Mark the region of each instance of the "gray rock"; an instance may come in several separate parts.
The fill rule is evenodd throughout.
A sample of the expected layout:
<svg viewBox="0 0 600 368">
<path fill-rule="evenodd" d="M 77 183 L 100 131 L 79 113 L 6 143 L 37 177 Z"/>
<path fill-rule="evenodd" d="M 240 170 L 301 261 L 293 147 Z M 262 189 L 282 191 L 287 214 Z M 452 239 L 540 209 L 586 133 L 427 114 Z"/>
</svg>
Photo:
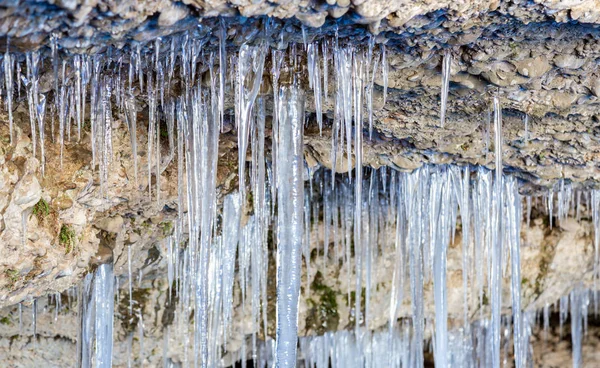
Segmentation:
<svg viewBox="0 0 600 368">
<path fill-rule="evenodd" d="M 112 233 L 119 233 L 123 229 L 124 221 L 121 216 L 117 215 L 112 217 L 107 217 L 96 222 L 95 225 L 96 228 Z"/>
</svg>

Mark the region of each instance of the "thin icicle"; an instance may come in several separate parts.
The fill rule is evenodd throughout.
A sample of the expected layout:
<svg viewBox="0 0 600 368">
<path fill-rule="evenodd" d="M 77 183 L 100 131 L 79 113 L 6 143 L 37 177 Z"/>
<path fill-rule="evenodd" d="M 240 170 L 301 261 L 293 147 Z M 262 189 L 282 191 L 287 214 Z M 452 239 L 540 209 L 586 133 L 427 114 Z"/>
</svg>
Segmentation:
<svg viewBox="0 0 600 368">
<path fill-rule="evenodd" d="M 524 121 L 524 127 L 525 131 L 524 136 L 524 144 L 527 145 L 529 140 L 529 115 L 527 114 L 525 114 Z"/>
<path fill-rule="evenodd" d="M 446 118 L 447 104 L 449 88 L 450 74 L 451 65 L 452 59 L 450 51 L 446 50 L 443 55 L 442 66 L 442 73 L 441 96 L 441 106 L 440 119 L 441 127 L 444 127 Z"/>
<path fill-rule="evenodd" d="M 491 347 L 492 367 L 496 368 L 500 368 L 500 354 L 501 318 L 502 296 L 501 292 L 502 286 L 502 268 L 503 242 L 503 204 L 504 206 L 503 195 L 502 158 L 502 147 L 503 143 L 502 130 L 502 113 L 498 97 L 496 95 L 493 100 L 494 104 L 495 149 L 495 191 L 494 195 L 495 221 L 493 225 L 492 239 L 494 239 L 494 243 L 492 247 L 490 288 L 491 292 Z"/>
<path fill-rule="evenodd" d="M 12 55 L 8 51 L 8 46 L 3 61 L 3 62 L 6 92 L 6 98 L 7 108 L 9 120 L 9 126 L 10 144 L 13 145 L 14 143 L 13 111 L 13 96 L 14 92 L 13 69 L 13 59 Z M 20 81 L 17 82 L 20 84 Z"/>
<path fill-rule="evenodd" d="M 520 240 L 520 229 L 522 208 L 517 186 L 514 176 L 506 179 L 506 201 L 507 221 L 506 226 L 507 230 L 506 237 L 510 245 L 512 310 L 514 334 L 514 348 L 515 366 L 518 368 L 523 368 L 527 367 L 527 335 L 524 330 L 521 306 L 521 283 Z M 501 212 L 500 216 L 505 216 Z"/>
<path fill-rule="evenodd" d="M 321 100 L 322 96 L 321 91 L 321 75 L 318 51 L 319 49 L 316 43 L 312 43 L 308 45 L 307 54 L 308 61 L 309 85 L 311 89 L 312 87 L 315 103 L 315 111 L 320 134 L 322 134 L 323 122 L 322 104 Z"/>
<path fill-rule="evenodd" d="M 383 90 L 383 106 L 385 106 L 387 98 L 388 86 L 388 78 L 389 70 L 387 56 L 386 47 L 387 46 L 383 45 L 381 46 L 382 50 L 381 54 L 382 64 L 382 68 Z"/>
</svg>

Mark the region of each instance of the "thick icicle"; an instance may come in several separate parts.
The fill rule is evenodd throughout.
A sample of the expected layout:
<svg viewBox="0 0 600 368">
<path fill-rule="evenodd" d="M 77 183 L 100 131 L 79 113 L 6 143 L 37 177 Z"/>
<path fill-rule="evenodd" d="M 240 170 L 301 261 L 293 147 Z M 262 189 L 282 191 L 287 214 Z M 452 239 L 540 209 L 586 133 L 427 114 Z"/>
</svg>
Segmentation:
<svg viewBox="0 0 600 368">
<path fill-rule="evenodd" d="M 239 52 L 239 61 L 237 66 L 236 95 L 236 124 L 238 131 L 238 164 L 239 190 L 243 201 L 246 191 L 245 176 L 246 158 L 249 136 L 251 129 L 251 114 L 262 80 L 266 50 L 264 46 L 251 47 L 247 45 L 242 45 Z"/>
<path fill-rule="evenodd" d="M 114 285 L 113 268 L 112 264 L 103 264 L 97 269 L 94 282 L 95 314 L 95 341 L 96 345 L 95 356 L 95 367 L 102 368 L 112 368 L 113 327 L 114 305 Z"/>
<path fill-rule="evenodd" d="M 447 316 L 448 318 L 446 283 L 446 256 L 450 233 L 449 222 L 451 215 L 449 211 L 451 203 L 449 175 L 442 171 L 435 173 L 432 179 L 430 192 L 433 208 L 429 208 L 430 224 L 432 228 L 432 233 L 430 241 L 433 242 L 433 277 L 435 309 L 435 363 L 437 367 L 447 367 L 448 363 L 447 347 L 448 341 Z"/>
<path fill-rule="evenodd" d="M 298 314 L 298 302 L 300 286 L 301 256 L 303 233 L 303 200 L 304 194 L 303 171 L 303 148 L 304 96 L 302 91 L 297 86 L 282 88 L 279 98 L 278 113 L 280 121 L 277 139 L 277 168 L 278 204 L 277 237 L 277 303 L 276 364 L 278 368 L 296 367 L 297 322 Z"/>
<path fill-rule="evenodd" d="M 570 293 L 570 307 L 571 327 L 571 331 L 573 351 L 572 355 L 573 363 L 573 368 L 578 368 L 582 366 L 582 339 L 583 335 L 582 326 L 582 309 L 584 301 L 583 291 L 576 289 Z"/>
</svg>

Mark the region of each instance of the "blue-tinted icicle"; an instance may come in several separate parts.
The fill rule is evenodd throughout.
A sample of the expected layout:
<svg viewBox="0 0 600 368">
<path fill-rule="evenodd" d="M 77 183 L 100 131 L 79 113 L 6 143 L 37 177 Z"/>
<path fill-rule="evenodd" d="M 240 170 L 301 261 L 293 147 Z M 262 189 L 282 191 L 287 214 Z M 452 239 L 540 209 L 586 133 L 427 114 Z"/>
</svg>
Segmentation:
<svg viewBox="0 0 600 368">
<path fill-rule="evenodd" d="M 302 91 L 294 86 L 282 88 L 279 97 L 278 114 L 280 121 L 277 139 L 277 163 L 278 209 L 277 232 L 277 303 L 276 364 L 278 368 L 295 367 L 296 362 L 298 303 L 300 286 L 301 254 L 304 230 L 303 213 L 304 184 L 303 179 L 303 145 L 304 97 Z"/>
<path fill-rule="evenodd" d="M 445 51 L 443 56 L 442 67 L 442 74 L 441 97 L 441 110 L 440 117 L 441 127 L 444 127 L 446 118 L 447 102 L 448 97 L 450 76 L 451 62 L 451 55 L 450 51 Z"/>
<path fill-rule="evenodd" d="M 500 339 L 501 335 L 502 283 L 503 230 L 503 208 L 504 204 L 503 197 L 502 152 L 502 113 L 498 97 L 496 95 L 493 100 L 494 106 L 495 148 L 495 172 L 494 195 L 493 203 L 495 211 L 494 221 L 492 229 L 492 236 L 493 242 L 491 252 L 491 273 L 490 282 L 492 315 L 491 316 L 491 347 L 492 367 L 496 368 L 500 368 Z"/>
</svg>

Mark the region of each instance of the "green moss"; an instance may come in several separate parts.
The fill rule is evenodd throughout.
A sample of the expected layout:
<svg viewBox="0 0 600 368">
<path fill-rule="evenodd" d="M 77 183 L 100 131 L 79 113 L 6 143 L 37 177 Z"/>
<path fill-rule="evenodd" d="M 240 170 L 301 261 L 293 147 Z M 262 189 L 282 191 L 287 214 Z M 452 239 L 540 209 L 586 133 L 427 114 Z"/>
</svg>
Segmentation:
<svg viewBox="0 0 600 368">
<path fill-rule="evenodd" d="M 34 205 L 32 213 L 34 215 L 41 221 L 50 214 L 50 207 L 48 203 L 42 198 Z"/>
<path fill-rule="evenodd" d="M 323 282 L 323 274 L 318 270 L 312 283 L 311 288 L 314 298 L 307 299 L 307 303 L 310 307 L 306 319 L 306 325 L 307 331 L 312 330 L 319 334 L 322 334 L 330 330 L 336 330 L 339 323 L 339 317 L 337 301 L 337 293 Z"/>
<path fill-rule="evenodd" d="M 71 226 L 63 224 L 60 230 L 59 235 L 59 243 L 65 247 L 65 254 L 69 254 L 74 250 L 76 243 L 76 234 L 74 230 Z"/>
<path fill-rule="evenodd" d="M 3 316 L 5 317 L 0 318 L 0 324 L 5 325 L 9 325 L 11 322 L 9 317 L 7 316 Z"/>
<path fill-rule="evenodd" d="M 544 284 L 544 280 L 548 271 L 548 267 L 550 262 L 549 256 L 544 251 L 540 257 L 539 268 L 539 272 L 536 277 L 534 288 L 534 292 L 536 297 L 542 294 Z M 542 251 L 545 250 L 543 246 Z"/>
<path fill-rule="evenodd" d="M 355 316 L 359 314 L 354 311 L 356 303 L 356 292 L 351 290 L 350 294 L 350 298 L 346 300 L 347 305 L 349 306 L 351 311 L 350 314 L 349 319 L 349 323 L 354 326 L 355 320 Z M 361 291 L 360 301 L 361 311 L 359 312 L 364 313 L 365 311 L 364 309 L 366 305 L 366 288 L 362 288 Z"/>
<path fill-rule="evenodd" d="M 247 193 L 246 191 L 248 207 L 247 208 L 251 211 L 253 211 L 254 207 L 254 202 L 253 193 L 249 191 Z"/>
<path fill-rule="evenodd" d="M 486 306 L 489 305 L 489 300 L 486 293 L 485 292 L 484 290 L 482 297 L 482 305 Z"/>
<path fill-rule="evenodd" d="M 161 229 L 164 236 L 168 236 L 172 234 L 173 230 L 173 223 L 169 221 L 168 221 L 160 224 Z"/>
<path fill-rule="evenodd" d="M 12 291 L 16 285 L 16 284 L 19 280 L 19 271 L 14 269 L 6 269 L 4 273 L 7 278 L 8 278 L 9 282 L 8 288 L 9 287 Z"/>
<path fill-rule="evenodd" d="M 167 124 L 163 125 L 161 123 L 160 130 L 160 137 L 164 138 L 168 138 L 169 133 L 166 125 Z"/>
<path fill-rule="evenodd" d="M 133 289 L 131 294 L 132 306 L 132 310 L 130 314 L 129 308 L 130 304 L 129 305 L 130 298 L 128 293 L 123 293 L 118 308 L 122 327 L 127 332 L 133 332 L 137 328 L 139 320 L 139 311 L 143 311 L 144 307 L 148 300 L 150 289 Z"/>
</svg>

